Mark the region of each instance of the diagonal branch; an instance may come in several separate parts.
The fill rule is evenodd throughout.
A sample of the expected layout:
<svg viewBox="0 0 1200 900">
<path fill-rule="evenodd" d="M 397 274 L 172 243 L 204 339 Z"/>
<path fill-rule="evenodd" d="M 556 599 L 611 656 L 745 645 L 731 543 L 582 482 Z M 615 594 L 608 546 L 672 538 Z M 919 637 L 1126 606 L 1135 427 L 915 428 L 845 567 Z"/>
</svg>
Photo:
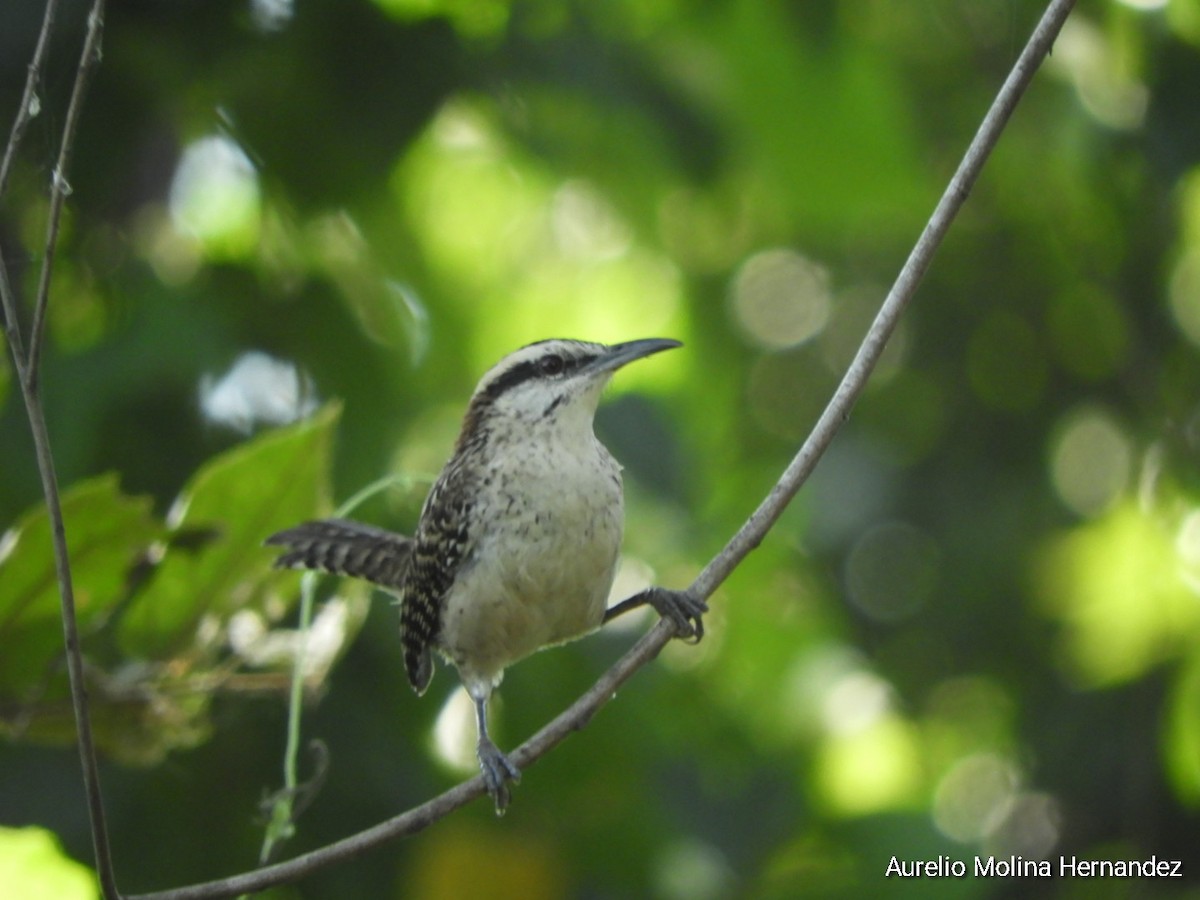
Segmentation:
<svg viewBox="0 0 1200 900">
<path fill-rule="evenodd" d="M 57 12 L 58 0 L 48 0 L 46 6 L 42 25 L 32 58 L 27 68 L 27 77 L 20 104 L 15 117 L 3 158 L 0 162 L 0 198 L 4 194 L 12 168 L 26 129 L 29 123 L 35 115 L 39 104 L 38 89 L 54 22 Z"/>
<path fill-rule="evenodd" d="M 1076 0 L 1052 0 L 1022 51 L 993 102 L 924 229 L 891 288 L 840 384 L 811 432 L 772 490 L 721 552 L 701 572 L 690 589 L 699 596 L 708 598 L 754 548 L 761 542 L 814 469 L 852 409 L 940 245 L 1043 59 L 1048 55 Z"/>
<path fill-rule="evenodd" d="M 15 116 L 3 157 L 0 161 L 0 199 L 4 196 L 15 160 L 29 123 L 35 115 L 40 101 L 38 97 L 38 90 L 59 0 L 48 0 L 35 49 L 27 70 L 27 76 L 19 107 Z M 0 255 L 0 307 L 3 311 L 6 336 L 18 371 L 22 371 L 25 364 L 24 346 L 17 317 L 17 306 L 9 281 L 5 262 Z"/>
<path fill-rule="evenodd" d="M 88 27 L 64 124 L 59 155 L 52 173 L 49 215 L 42 263 L 29 342 L 29 354 L 26 376 L 36 381 L 42 348 L 44 344 L 45 313 L 48 307 L 50 279 L 57 245 L 62 212 L 66 198 L 71 192 L 68 175 L 78 123 L 87 89 L 93 72 L 100 59 L 105 7 L 105 0 L 94 0 L 88 19 Z"/>
<path fill-rule="evenodd" d="M 392 841 L 418 833 L 473 800 L 487 794 L 482 776 L 477 776 L 418 806 L 365 830 L 288 861 L 227 878 L 185 887 L 126 897 L 125 900 L 210 900 L 236 896 L 299 880 L 331 864 L 347 861 Z M 509 755 L 518 768 L 526 769 L 573 732 L 581 730 L 630 677 L 658 654 L 673 635 L 673 628 L 664 621 L 657 625 L 607 671 L 570 707 Z"/>
<path fill-rule="evenodd" d="M 110 900 L 118 898 L 91 726 L 75 610 L 76 605 L 54 462 L 38 384 L 38 374 L 51 276 L 63 205 L 69 192 L 67 175 L 80 112 L 91 74 L 98 61 L 103 24 L 104 0 L 94 0 L 88 20 L 88 27 L 68 109 L 50 189 L 50 215 L 27 354 L 20 335 L 17 305 L 2 259 L 0 263 L 0 302 L 3 306 L 6 331 L 29 423 L 50 524 L 60 596 L 66 658 L 97 869 L 104 896 Z M 54 19 L 56 0 L 49 0 L 21 102 L 0 169 L 0 195 L 4 187 L 26 126 L 33 113 L 33 104 Z"/>
<path fill-rule="evenodd" d="M 878 313 L 837 390 L 809 436 L 772 490 L 721 552 L 702 571 L 688 590 L 693 596 L 708 598 L 767 534 L 809 475 L 852 409 L 957 212 L 961 208 L 1012 113 L 1069 14 L 1075 0 L 1052 0 L 989 110 L 957 170 Z M 359 833 L 292 860 L 217 881 L 131 897 L 126 900 L 208 900 L 259 890 L 299 879 L 327 865 L 347 860 L 393 840 L 414 834 L 486 792 L 481 777 L 476 777 L 413 809 Z M 652 628 L 577 701 L 510 755 L 519 768 L 527 768 L 573 732 L 582 729 L 636 671 L 655 658 L 676 632 L 665 619 Z"/>
</svg>

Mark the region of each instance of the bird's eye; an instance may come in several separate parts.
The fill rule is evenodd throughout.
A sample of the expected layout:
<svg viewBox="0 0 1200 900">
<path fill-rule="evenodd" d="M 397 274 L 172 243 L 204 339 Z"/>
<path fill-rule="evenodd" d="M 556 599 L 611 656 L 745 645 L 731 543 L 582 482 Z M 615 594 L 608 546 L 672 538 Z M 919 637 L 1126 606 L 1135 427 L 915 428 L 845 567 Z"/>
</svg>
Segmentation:
<svg viewBox="0 0 1200 900">
<path fill-rule="evenodd" d="M 565 362 L 563 358 L 557 355 L 552 355 L 544 358 L 540 361 L 540 370 L 543 375 L 552 376 L 560 374 L 565 370 Z"/>
</svg>

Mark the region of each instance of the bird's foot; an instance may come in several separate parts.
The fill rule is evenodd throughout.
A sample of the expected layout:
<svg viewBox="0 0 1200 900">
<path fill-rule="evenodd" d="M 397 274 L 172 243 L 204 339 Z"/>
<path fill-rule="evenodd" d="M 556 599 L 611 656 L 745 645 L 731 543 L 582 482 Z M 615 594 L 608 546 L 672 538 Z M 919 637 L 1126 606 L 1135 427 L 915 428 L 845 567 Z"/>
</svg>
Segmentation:
<svg viewBox="0 0 1200 900">
<path fill-rule="evenodd" d="M 676 630 L 676 636 L 690 643 L 698 643 L 703 636 L 704 630 L 702 615 L 708 611 L 708 607 L 704 600 L 695 596 L 689 591 L 676 591 L 660 587 L 652 587 L 643 592 L 644 602 L 653 607 L 661 617 L 670 620 Z"/>
<path fill-rule="evenodd" d="M 488 739 L 481 739 L 477 746 L 477 755 L 482 775 L 489 794 L 493 799 L 497 816 L 503 815 L 510 800 L 510 794 L 507 782 L 519 783 L 521 774 L 517 766 Z"/>
</svg>

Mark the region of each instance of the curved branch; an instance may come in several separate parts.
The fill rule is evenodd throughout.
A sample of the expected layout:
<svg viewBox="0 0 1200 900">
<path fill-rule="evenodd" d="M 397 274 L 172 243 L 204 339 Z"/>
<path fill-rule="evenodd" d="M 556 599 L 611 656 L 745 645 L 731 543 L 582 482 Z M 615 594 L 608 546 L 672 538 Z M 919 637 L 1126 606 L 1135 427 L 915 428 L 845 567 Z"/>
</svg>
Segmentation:
<svg viewBox="0 0 1200 900">
<path fill-rule="evenodd" d="M 392 841 L 415 834 L 487 792 L 481 776 L 476 776 L 420 805 L 358 833 L 293 859 L 227 878 L 180 888 L 130 896 L 124 900 L 208 900 L 235 896 L 298 880 L 330 864 L 344 862 Z M 581 730 L 630 677 L 658 654 L 673 635 L 673 627 L 661 620 L 568 708 L 508 756 L 524 771 L 573 732 Z"/>
<path fill-rule="evenodd" d="M 38 385 L 39 360 L 44 339 L 44 323 L 62 209 L 69 191 L 67 176 L 84 96 L 99 55 L 103 26 L 104 0 L 94 0 L 88 19 L 88 27 L 61 138 L 60 148 L 50 187 L 50 216 L 27 352 L 21 340 L 17 304 L 3 263 L 0 259 L 0 303 L 3 307 L 6 332 L 27 414 L 51 530 L 57 580 L 59 585 L 64 642 L 80 758 L 98 877 L 105 898 L 118 898 L 84 680 L 84 667 L 80 651 L 75 598 L 55 467 Z M 49 0 L 21 102 L 0 169 L 0 195 L 6 185 L 12 163 L 33 110 L 33 104 L 57 8 L 57 0 Z"/>
<path fill-rule="evenodd" d="M 894 283 L 836 391 L 805 442 L 768 495 L 721 552 L 703 569 L 691 589 L 701 596 L 708 597 L 764 538 L 813 470 L 852 409 L 949 228 L 967 198 L 992 150 L 1043 59 L 1047 55 L 1076 0 L 1052 0 L 995 98 L 944 193 Z"/>
<path fill-rule="evenodd" d="M 1004 127 L 1074 4 L 1074 0 L 1052 0 L 992 105 L 831 400 L 810 435 L 771 491 L 720 553 L 701 571 L 688 591 L 706 600 L 766 535 L 810 474 L 852 409 L 957 212 L 961 208 Z M 207 900 L 235 895 L 293 881 L 329 864 L 344 861 L 387 842 L 416 833 L 485 792 L 482 777 L 476 777 L 415 808 L 364 831 L 294 859 L 226 879 L 126 898 L 130 900 Z M 655 658 L 675 633 L 670 623 L 661 620 L 567 709 L 511 754 L 513 761 L 524 770 L 573 732 L 582 729 L 636 671 Z"/>
</svg>

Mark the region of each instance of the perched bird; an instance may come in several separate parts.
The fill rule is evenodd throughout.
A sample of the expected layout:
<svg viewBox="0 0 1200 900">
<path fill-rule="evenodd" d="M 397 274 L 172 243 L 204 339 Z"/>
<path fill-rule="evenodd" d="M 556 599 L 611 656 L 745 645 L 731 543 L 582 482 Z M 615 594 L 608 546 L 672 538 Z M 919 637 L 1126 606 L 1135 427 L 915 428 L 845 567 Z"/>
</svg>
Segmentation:
<svg viewBox="0 0 1200 900">
<path fill-rule="evenodd" d="M 478 729 L 477 755 L 484 781 L 500 814 L 509 801 L 508 781 L 519 781 L 520 771 L 489 739 L 486 706 L 506 667 L 542 648 L 578 638 L 627 610 L 649 604 L 675 624 L 677 636 L 700 639 L 705 602 L 688 594 L 654 587 L 606 610 L 617 563 L 624 521 L 621 467 L 594 435 L 593 421 L 601 393 L 615 371 L 630 362 L 682 345 L 671 339 L 644 339 L 613 345 L 556 339 L 527 345 L 505 357 L 483 376 L 470 401 L 454 451 L 426 498 L 413 538 L 340 518 L 308 522 L 270 536 L 265 543 L 286 547 L 275 566 L 319 570 L 366 579 L 399 598 L 403 655 L 408 679 L 418 694 L 425 692 L 433 673 L 432 649 L 455 666 L 475 706 Z"/>
</svg>

